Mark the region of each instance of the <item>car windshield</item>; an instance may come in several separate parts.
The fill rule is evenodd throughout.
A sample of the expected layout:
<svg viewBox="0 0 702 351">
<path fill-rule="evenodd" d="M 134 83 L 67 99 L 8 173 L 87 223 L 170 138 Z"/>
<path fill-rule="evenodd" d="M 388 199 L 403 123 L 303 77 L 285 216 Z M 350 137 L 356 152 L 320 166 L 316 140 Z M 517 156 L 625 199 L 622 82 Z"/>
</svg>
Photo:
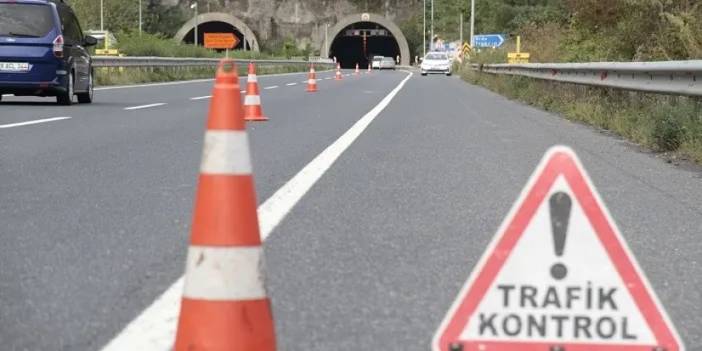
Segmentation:
<svg viewBox="0 0 702 351">
<path fill-rule="evenodd" d="M 429 60 L 447 60 L 447 56 L 444 54 L 440 54 L 436 53 L 434 54 L 427 54 L 426 58 L 424 59 Z"/>
<path fill-rule="evenodd" d="M 374 56 L 373 61 L 379 61 L 383 60 L 383 57 L 375 57 Z"/>
<path fill-rule="evenodd" d="M 0 36 L 21 37 L 42 37 L 48 34 L 53 26 L 53 20 L 49 5 L 35 4 L 0 3 L 0 14 L 2 14 L 0 22 Z"/>
</svg>

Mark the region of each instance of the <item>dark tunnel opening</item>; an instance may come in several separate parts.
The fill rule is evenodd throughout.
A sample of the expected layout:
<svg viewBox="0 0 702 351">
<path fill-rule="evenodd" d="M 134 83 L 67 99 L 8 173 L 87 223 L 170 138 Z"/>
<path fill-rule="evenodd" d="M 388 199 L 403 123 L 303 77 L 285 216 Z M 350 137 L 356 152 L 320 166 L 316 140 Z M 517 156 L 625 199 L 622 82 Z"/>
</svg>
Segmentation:
<svg viewBox="0 0 702 351">
<path fill-rule="evenodd" d="M 203 22 L 198 25 L 198 46 L 204 46 L 204 33 L 233 33 L 240 40 L 234 50 L 244 50 L 244 36 L 240 30 L 228 23 L 224 22 L 215 21 L 213 22 Z M 184 43 L 190 44 L 194 44 L 194 27 L 186 35 L 183 40 Z M 251 47 L 247 43 L 246 50 L 251 50 Z"/>
<path fill-rule="evenodd" d="M 379 24 L 371 22 L 358 22 L 344 28 L 332 41 L 330 49 L 330 58 L 336 57 L 342 68 L 355 68 L 357 62 L 361 68 L 366 68 L 373 56 L 380 56 L 391 57 L 395 59 L 400 55 L 400 50 L 398 42 L 389 30 Z"/>
</svg>

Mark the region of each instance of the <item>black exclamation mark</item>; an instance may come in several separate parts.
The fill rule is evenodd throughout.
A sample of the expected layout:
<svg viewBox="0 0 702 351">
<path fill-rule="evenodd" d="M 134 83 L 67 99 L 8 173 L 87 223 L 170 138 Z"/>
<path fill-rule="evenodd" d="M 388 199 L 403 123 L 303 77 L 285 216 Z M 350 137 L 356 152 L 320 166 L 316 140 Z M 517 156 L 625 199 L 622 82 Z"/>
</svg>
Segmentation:
<svg viewBox="0 0 702 351">
<path fill-rule="evenodd" d="M 562 257 L 564 250 L 571 208 L 572 205 L 570 196 L 564 192 L 557 192 L 551 196 L 549 201 L 550 205 L 550 212 L 555 252 L 557 257 Z M 551 268 L 550 272 L 552 277 L 557 280 L 560 280 L 566 277 L 567 273 L 567 267 L 561 263 L 555 263 Z"/>
</svg>

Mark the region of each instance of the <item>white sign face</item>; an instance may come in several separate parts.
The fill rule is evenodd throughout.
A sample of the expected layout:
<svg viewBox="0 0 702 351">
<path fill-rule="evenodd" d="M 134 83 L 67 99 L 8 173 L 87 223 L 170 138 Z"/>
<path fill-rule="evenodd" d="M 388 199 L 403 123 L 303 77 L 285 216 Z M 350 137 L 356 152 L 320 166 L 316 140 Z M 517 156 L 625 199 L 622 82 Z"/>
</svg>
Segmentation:
<svg viewBox="0 0 702 351">
<path fill-rule="evenodd" d="M 486 351 L 544 350 L 564 348 L 570 351 L 603 350 L 653 350 L 657 348 L 669 351 L 684 350 L 684 346 L 622 238 L 573 151 L 564 147 L 554 147 L 547 153 L 448 313 L 434 338 L 433 351 L 467 350 Z"/>
<path fill-rule="evenodd" d="M 626 286 L 619 275 L 578 202 L 572 200 L 561 256 L 556 255 L 556 234 L 552 230 L 550 201 L 544 201 L 540 206 L 494 280 L 461 334 L 461 339 L 472 340 L 510 340 L 530 342 L 558 342 L 565 339 L 577 342 L 637 345 L 654 345 L 655 340 Z M 573 199 L 573 193 L 562 175 L 556 181 L 548 193 L 547 199 L 558 197 Z"/>
<path fill-rule="evenodd" d="M 361 14 L 361 20 L 364 21 L 369 21 L 370 19 L 370 14 L 368 13 L 365 13 Z"/>
</svg>

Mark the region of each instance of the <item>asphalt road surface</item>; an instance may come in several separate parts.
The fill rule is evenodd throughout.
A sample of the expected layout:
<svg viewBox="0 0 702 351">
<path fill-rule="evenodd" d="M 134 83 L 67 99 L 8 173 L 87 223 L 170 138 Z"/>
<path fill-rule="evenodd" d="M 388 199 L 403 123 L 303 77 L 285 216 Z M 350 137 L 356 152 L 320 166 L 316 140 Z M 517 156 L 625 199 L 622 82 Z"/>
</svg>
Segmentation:
<svg viewBox="0 0 702 351">
<path fill-rule="evenodd" d="M 546 149 L 555 144 L 567 144 L 576 150 L 689 350 L 702 350 L 702 171 L 693 166 L 675 166 L 622 140 L 507 99 L 452 77 L 414 75 L 264 241 L 268 290 L 272 300 L 280 350 L 428 350 L 432 336 L 457 293 Z M 5 97 L 0 105 L 0 332 L 1 350 L 100 350 L 182 275 L 211 81 L 98 90 L 95 104 L 59 108 L 49 100 Z M 392 92 L 410 73 L 399 71 L 347 76 L 341 83 L 330 79 L 332 72 L 321 73 L 318 94 L 305 93 L 304 73 L 260 78 L 263 108 L 270 121 L 249 126 L 259 204 L 267 199 Z"/>
</svg>

